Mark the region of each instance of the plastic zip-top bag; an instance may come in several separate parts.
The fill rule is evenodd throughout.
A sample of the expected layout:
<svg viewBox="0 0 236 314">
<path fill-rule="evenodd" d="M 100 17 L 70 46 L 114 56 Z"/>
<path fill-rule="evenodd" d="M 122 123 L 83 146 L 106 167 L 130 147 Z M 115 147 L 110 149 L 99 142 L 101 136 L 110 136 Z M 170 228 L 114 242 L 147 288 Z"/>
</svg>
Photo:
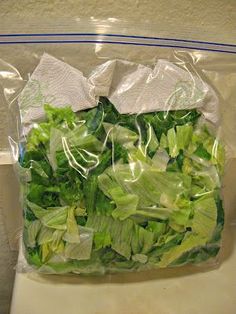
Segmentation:
<svg viewBox="0 0 236 314">
<path fill-rule="evenodd" d="M 202 265 L 204 261 L 209 265 L 216 265 L 218 253 L 222 243 L 222 232 L 226 218 L 225 228 L 229 229 L 230 222 L 222 204 L 222 181 L 227 162 L 235 156 L 235 131 L 232 122 L 236 112 L 230 99 L 233 89 L 229 86 L 221 90 L 222 79 L 228 75 L 222 74 L 221 68 L 227 68 L 228 60 L 235 60 L 236 47 L 232 45 L 186 40 L 124 34 L 104 33 L 63 33 L 7 34 L 1 35 L 0 41 L 3 58 L 0 65 L 1 82 L 4 100 L 10 110 L 9 140 L 14 163 L 20 182 L 23 213 L 23 256 L 19 262 L 20 268 L 47 273 L 98 273 L 157 269 L 191 264 Z M 13 48 L 23 53 L 12 62 Z"/>
</svg>

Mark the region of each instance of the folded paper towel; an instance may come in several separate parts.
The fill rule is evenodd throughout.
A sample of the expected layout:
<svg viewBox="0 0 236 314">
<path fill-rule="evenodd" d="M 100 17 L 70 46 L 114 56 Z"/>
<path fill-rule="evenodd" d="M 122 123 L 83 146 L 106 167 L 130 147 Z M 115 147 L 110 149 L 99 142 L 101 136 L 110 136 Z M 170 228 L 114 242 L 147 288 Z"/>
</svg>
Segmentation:
<svg viewBox="0 0 236 314">
<path fill-rule="evenodd" d="M 55 106 L 62 107 L 69 104 L 74 112 L 84 109 L 93 107 L 97 105 L 97 100 L 95 94 L 95 87 L 90 83 L 88 79 L 84 77 L 82 72 L 67 64 L 45 53 L 37 66 L 19 97 L 19 104 L 22 117 L 22 123 L 26 125 L 43 118 L 44 114 L 43 105 L 46 103 L 51 103 Z"/>
<path fill-rule="evenodd" d="M 205 118 L 215 123 L 218 121 L 218 99 L 213 89 L 206 83 L 195 73 L 168 61 L 164 60 L 159 60 L 153 68 L 123 60 L 110 60 L 95 68 L 87 79 L 82 72 L 63 62 L 45 53 L 19 97 L 19 102 L 25 134 L 32 123 L 39 121 L 44 117 L 43 105 L 46 103 L 51 103 L 55 106 L 62 107 L 69 104 L 74 112 L 94 107 L 98 104 L 99 96 L 107 96 L 120 113 L 136 113 L 157 111 L 189 109 L 197 108 L 204 114 Z"/>
</svg>

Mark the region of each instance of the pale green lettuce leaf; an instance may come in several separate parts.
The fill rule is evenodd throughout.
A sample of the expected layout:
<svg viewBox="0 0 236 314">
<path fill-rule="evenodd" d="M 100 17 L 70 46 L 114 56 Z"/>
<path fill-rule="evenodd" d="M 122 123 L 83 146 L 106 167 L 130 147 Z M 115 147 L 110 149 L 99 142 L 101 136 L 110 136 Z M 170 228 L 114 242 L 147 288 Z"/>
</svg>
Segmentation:
<svg viewBox="0 0 236 314">
<path fill-rule="evenodd" d="M 42 167 L 39 162 L 35 161 L 36 160 L 31 160 L 30 164 L 31 162 L 31 164 L 30 168 L 34 168 L 32 169 L 40 176 L 44 178 L 48 178 L 48 175 L 47 174 Z"/>
<path fill-rule="evenodd" d="M 159 237 L 164 233 L 165 233 L 167 224 L 166 222 L 150 221 L 148 221 L 148 223 L 147 230 L 151 231 L 154 235 L 154 242 L 156 242 Z"/>
<path fill-rule="evenodd" d="M 96 232 L 94 235 L 94 241 L 95 249 L 98 250 L 102 248 L 104 248 L 108 246 L 111 246 L 112 242 L 111 241 L 111 237 L 109 233 L 100 232 Z"/>
<path fill-rule="evenodd" d="M 60 207 L 55 209 L 51 209 L 51 210 L 46 212 L 48 213 L 44 215 L 41 219 L 42 224 L 50 228 L 52 228 L 60 230 L 65 230 L 67 229 L 66 222 L 67 222 L 68 208 L 66 205 L 65 207 Z"/>
<path fill-rule="evenodd" d="M 165 149 L 161 149 L 157 150 L 152 159 L 152 165 L 160 171 L 165 172 L 170 158 L 169 157 L 169 156 Z"/>
<path fill-rule="evenodd" d="M 80 239 L 78 227 L 75 217 L 75 207 L 70 207 L 69 209 L 68 207 L 68 212 L 66 224 L 66 231 L 64 234 L 63 239 L 67 242 L 72 243 L 76 243 L 80 242 Z"/>
<path fill-rule="evenodd" d="M 40 219 L 47 214 L 47 210 L 46 210 L 40 206 L 27 200 L 27 205 L 38 219 Z"/>
<path fill-rule="evenodd" d="M 94 135 L 90 134 L 87 127 L 83 124 L 78 124 L 74 129 L 69 131 L 65 134 L 65 138 L 71 146 L 77 146 L 82 149 L 86 150 L 89 152 L 93 152 L 93 153 L 97 152 L 101 152 L 103 149 L 103 143 L 97 139 Z"/>
<path fill-rule="evenodd" d="M 37 242 L 39 245 L 43 245 L 42 244 L 51 242 L 53 239 L 53 234 L 55 230 L 54 229 L 43 226 L 42 227 L 38 235 Z"/>
<path fill-rule="evenodd" d="M 48 158 L 53 169 L 54 170 L 58 169 L 57 168 L 56 156 L 56 152 L 61 150 L 63 149 L 62 140 L 63 136 L 64 138 L 64 133 L 60 130 L 56 128 L 51 128 L 50 133 L 50 138 L 49 147 Z"/>
<path fill-rule="evenodd" d="M 51 254 L 50 245 L 49 243 L 42 243 L 40 247 L 41 257 L 43 263 L 47 261 L 50 257 Z"/>
<path fill-rule="evenodd" d="M 152 126 L 150 124 L 147 131 L 147 142 L 146 146 L 150 151 L 155 152 L 159 146 L 159 142 L 154 131 Z"/>
<path fill-rule="evenodd" d="M 139 244 L 141 248 L 141 252 L 139 253 L 146 254 L 151 250 L 151 249 L 154 242 L 154 233 L 151 232 L 141 227 L 138 228 L 139 232 Z"/>
<path fill-rule="evenodd" d="M 160 139 L 160 148 L 163 148 L 164 149 L 168 147 L 168 142 L 167 137 L 163 132 Z"/>
<path fill-rule="evenodd" d="M 50 248 L 51 246 L 52 251 L 53 251 L 58 254 L 63 252 L 64 251 L 64 247 L 63 236 L 65 232 L 66 231 L 59 230 L 55 230 L 53 233 L 52 238 L 52 242 Z"/>
<path fill-rule="evenodd" d="M 213 197 L 203 197 L 198 200 L 194 202 L 194 215 L 191 226 L 193 232 L 187 232 L 181 244 L 177 246 L 173 247 L 162 255 L 160 262 L 158 264 L 159 267 L 165 267 L 169 265 L 177 259 L 183 254 L 193 249 L 206 244 L 211 238 L 216 227 L 217 221 L 217 210 L 214 199 Z"/>
<path fill-rule="evenodd" d="M 86 260 L 90 259 L 92 249 L 93 239 L 93 231 L 92 229 L 80 226 L 79 230 L 79 234 L 80 242 L 78 243 L 68 243 L 68 241 L 65 245 L 65 257 L 67 258 L 79 260 Z"/>
<path fill-rule="evenodd" d="M 111 196 L 110 191 L 113 189 L 117 189 L 115 188 L 119 187 L 119 186 L 115 180 L 108 175 L 106 171 L 105 172 L 98 176 L 98 185 L 99 187 L 107 197 L 111 198 Z"/>
<path fill-rule="evenodd" d="M 137 194 L 140 198 L 139 206 L 149 206 L 154 205 L 159 203 L 161 194 L 164 193 L 174 199 L 178 196 L 185 195 L 189 195 L 191 187 L 191 177 L 179 172 L 161 172 L 145 163 L 137 162 L 138 163 L 122 164 L 116 164 L 112 167 L 107 169 L 104 173 L 106 173 L 112 181 L 117 182 L 123 189 L 125 191 L 130 194 Z M 104 193 L 107 195 L 106 186 L 100 186 Z M 97 179 L 100 181 L 100 178 Z"/>
<path fill-rule="evenodd" d="M 108 137 L 109 137 L 112 142 L 116 142 L 120 144 L 125 145 L 123 144 L 133 143 L 137 141 L 139 137 L 138 134 L 126 128 L 116 124 L 116 125 L 109 123 L 104 122 L 103 125 Z"/>
<path fill-rule="evenodd" d="M 176 245 L 174 246 L 162 255 L 160 260 L 161 261 L 156 264 L 161 268 L 166 267 L 176 260 L 177 259 L 183 254 L 186 252 L 190 251 L 192 249 L 206 244 L 206 239 L 198 234 L 186 233 L 185 237 L 180 245 Z"/>
<path fill-rule="evenodd" d="M 159 207 L 151 206 L 149 207 L 141 207 L 136 211 L 136 215 L 140 215 L 149 218 L 153 218 L 162 220 L 166 220 L 170 217 L 172 213 L 175 209 L 174 208 L 170 208 L 162 207 L 164 208 Z"/>
<path fill-rule="evenodd" d="M 148 156 L 146 150 L 146 148 L 142 145 L 140 145 L 137 147 L 132 144 L 130 145 L 127 144 L 123 146 L 128 150 L 129 163 L 130 162 L 140 162 L 138 161 L 145 162 L 151 164 L 151 160 Z"/>
<path fill-rule="evenodd" d="M 169 129 L 167 133 L 167 137 L 168 143 L 169 153 L 171 157 L 175 157 L 179 154 L 179 150 L 178 146 L 176 133 L 174 129 L 175 128 L 170 128 L 172 129 Z"/>
<path fill-rule="evenodd" d="M 27 227 L 27 245 L 32 248 L 35 247 L 36 243 L 37 236 L 41 228 L 41 222 L 38 220 L 34 220 L 36 221 L 29 222 L 29 223 Z"/>
<path fill-rule="evenodd" d="M 134 224 L 133 220 L 127 219 L 123 221 L 113 219 L 112 217 L 99 215 L 89 215 L 87 220 L 86 227 L 91 228 L 96 232 L 101 232 L 105 234 L 109 234 L 111 239 L 111 248 L 121 255 L 129 259 L 131 255 L 131 245 L 130 245 L 133 232 Z"/>
<path fill-rule="evenodd" d="M 131 245 L 131 247 L 133 255 L 140 254 L 144 254 L 146 255 L 151 249 L 155 241 L 155 236 L 153 232 L 140 226 L 136 225 L 134 225 L 133 232 L 130 245 Z"/>
<path fill-rule="evenodd" d="M 211 237 L 216 227 L 217 221 L 217 209 L 214 198 L 211 196 L 209 197 L 204 197 L 197 199 L 199 200 L 194 201 L 194 215 L 192 223 L 192 230 L 193 232 L 202 236 L 209 240 L 210 240 Z"/>
<path fill-rule="evenodd" d="M 139 200 L 139 197 L 136 195 L 124 193 L 122 189 L 118 187 L 111 190 L 110 189 L 110 194 L 116 205 L 116 207 L 112 213 L 113 218 L 123 220 L 136 213 L 137 208 Z"/>
<path fill-rule="evenodd" d="M 176 137 L 178 149 L 181 150 L 181 149 L 184 150 L 189 144 L 191 140 L 193 132 L 193 128 L 192 125 L 188 124 L 184 125 L 178 126 L 176 128 Z"/>
<path fill-rule="evenodd" d="M 170 220 L 169 224 L 172 228 L 174 230 L 178 232 L 182 232 L 186 230 L 185 229 L 191 225 L 190 220 L 190 214 L 192 213 L 192 209 L 190 206 L 189 208 L 185 208 L 176 210 L 173 211 L 170 216 Z"/>
</svg>

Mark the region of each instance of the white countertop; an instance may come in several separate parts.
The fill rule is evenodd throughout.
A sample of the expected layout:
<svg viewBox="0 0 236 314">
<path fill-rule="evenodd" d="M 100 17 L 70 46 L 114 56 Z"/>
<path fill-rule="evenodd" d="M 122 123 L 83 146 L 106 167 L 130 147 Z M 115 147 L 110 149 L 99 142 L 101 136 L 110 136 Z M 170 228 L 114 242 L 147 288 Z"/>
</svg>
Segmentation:
<svg viewBox="0 0 236 314">
<path fill-rule="evenodd" d="M 205 272 L 202 272 L 200 268 L 195 268 L 195 273 L 188 274 L 189 270 L 177 269 L 172 269 L 168 272 L 138 273 L 125 274 L 94 278 L 68 277 L 52 276 L 42 276 L 35 274 L 28 274 L 18 273 L 16 276 L 11 309 L 11 314 L 91 314 L 196 314 L 235 314 L 236 306 L 236 230 L 233 230 L 231 235 L 226 240 L 226 249 L 224 249 L 224 259 L 219 268 Z"/>
</svg>

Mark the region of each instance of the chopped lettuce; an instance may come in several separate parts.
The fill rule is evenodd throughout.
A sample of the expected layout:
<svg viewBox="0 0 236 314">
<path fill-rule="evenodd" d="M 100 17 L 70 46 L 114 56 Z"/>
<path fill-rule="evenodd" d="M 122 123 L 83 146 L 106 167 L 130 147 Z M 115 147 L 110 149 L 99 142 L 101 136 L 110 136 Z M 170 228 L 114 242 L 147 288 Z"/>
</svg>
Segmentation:
<svg viewBox="0 0 236 314">
<path fill-rule="evenodd" d="M 96 108 L 74 113 L 70 107 L 55 108 L 49 104 L 45 105 L 46 120 L 36 125 L 30 132 L 20 160 L 21 170 L 27 172 L 27 180 L 22 180 L 25 204 L 24 213 L 24 240 L 27 261 L 41 271 L 52 273 L 103 273 L 107 271 L 139 270 L 154 267 L 166 267 L 201 262 L 215 256 L 219 250 L 221 234 L 224 222 L 224 214 L 220 198 L 221 177 L 224 166 L 224 147 L 200 117 L 200 113 L 195 110 L 186 110 L 148 113 L 136 115 L 121 115 L 106 98 L 101 98 L 99 104 Z"/>
<path fill-rule="evenodd" d="M 88 228 L 82 227 L 80 227 L 79 232 L 79 241 L 75 242 L 76 241 L 71 242 L 67 241 L 65 245 L 65 257 L 67 258 L 79 260 L 87 260 L 90 258 L 91 254 L 92 247 L 93 241 L 93 230 Z M 78 226 L 77 229 L 78 231 Z"/>
<path fill-rule="evenodd" d="M 112 217 L 116 219 L 124 220 L 130 216 L 136 213 L 137 206 L 139 201 L 139 197 L 137 195 L 124 193 L 122 189 L 118 186 L 117 188 L 110 190 L 110 194 L 116 205 L 116 207 L 112 213 Z"/>
<path fill-rule="evenodd" d="M 80 241 L 79 228 L 76 221 L 75 216 L 75 208 L 73 207 L 69 207 L 71 208 L 68 208 L 67 218 L 66 225 L 66 231 L 63 237 L 64 240 L 69 243 L 79 243 Z"/>
<path fill-rule="evenodd" d="M 152 165 L 160 171 L 166 171 L 167 166 L 170 159 L 169 155 L 168 154 L 165 149 L 158 149 L 155 153 L 152 159 Z"/>
</svg>

